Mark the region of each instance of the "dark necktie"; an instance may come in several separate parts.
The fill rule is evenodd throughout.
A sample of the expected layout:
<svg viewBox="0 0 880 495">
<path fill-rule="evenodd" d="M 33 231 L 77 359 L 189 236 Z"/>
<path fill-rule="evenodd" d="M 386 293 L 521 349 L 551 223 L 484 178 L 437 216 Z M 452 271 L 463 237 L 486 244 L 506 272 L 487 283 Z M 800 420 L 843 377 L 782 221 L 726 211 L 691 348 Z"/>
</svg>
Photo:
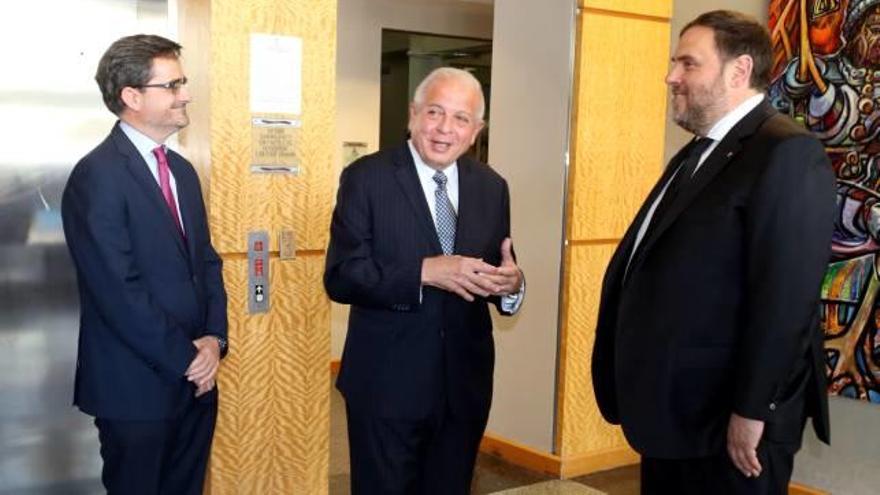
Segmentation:
<svg viewBox="0 0 880 495">
<path fill-rule="evenodd" d="M 180 234 L 184 235 L 175 200 L 170 183 L 170 171 L 165 151 L 163 145 L 151 150 L 158 161 L 158 169 L 159 183 L 162 194 L 176 226 Z"/>
<path fill-rule="evenodd" d="M 449 256 L 453 252 L 455 241 L 456 224 L 457 220 L 453 206 L 448 196 L 446 186 L 448 179 L 442 171 L 437 171 L 433 177 L 437 185 L 435 192 L 436 228 L 441 246 L 444 254 Z"/>
<path fill-rule="evenodd" d="M 688 148 L 684 154 L 684 159 L 681 161 L 677 171 L 670 181 L 668 186 L 652 217 L 651 225 L 656 225 L 666 212 L 669 207 L 686 187 L 691 180 L 698 165 L 702 155 L 714 141 L 712 139 L 700 137 L 689 143 Z"/>
</svg>

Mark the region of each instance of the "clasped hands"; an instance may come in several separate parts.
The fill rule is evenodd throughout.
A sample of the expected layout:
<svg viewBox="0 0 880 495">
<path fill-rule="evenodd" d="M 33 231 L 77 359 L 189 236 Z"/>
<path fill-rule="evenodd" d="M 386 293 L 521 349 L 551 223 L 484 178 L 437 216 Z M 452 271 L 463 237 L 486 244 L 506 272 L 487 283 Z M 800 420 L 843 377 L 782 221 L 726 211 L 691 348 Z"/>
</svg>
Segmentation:
<svg viewBox="0 0 880 495">
<path fill-rule="evenodd" d="M 456 255 L 444 255 L 425 258 L 422 265 L 422 284 L 435 287 L 455 293 L 467 301 L 472 302 L 476 296 L 487 297 L 491 295 L 502 296 L 519 292 L 522 284 L 522 274 L 515 262 L 512 253 L 512 242 L 509 237 L 504 239 L 500 247 L 502 260 L 500 266 L 496 267 L 485 262 L 481 259 Z"/>
<path fill-rule="evenodd" d="M 220 356 L 220 347 L 216 337 L 208 335 L 194 340 L 193 343 L 197 349 L 197 354 L 189 366 L 185 373 L 187 380 L 193 383 L 196 387 L 195 397 L 199 397 L 210 391 L 215 387 L 216 381 L 216 375 L 219 368 Z"/>
</svg>

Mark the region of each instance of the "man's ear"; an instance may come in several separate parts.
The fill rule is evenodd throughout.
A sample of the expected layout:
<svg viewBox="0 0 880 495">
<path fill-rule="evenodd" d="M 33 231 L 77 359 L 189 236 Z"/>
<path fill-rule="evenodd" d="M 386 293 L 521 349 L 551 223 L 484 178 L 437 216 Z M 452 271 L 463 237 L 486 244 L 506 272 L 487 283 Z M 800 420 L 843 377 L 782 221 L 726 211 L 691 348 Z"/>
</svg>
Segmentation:
<svg viewBox="0 0 880 495">
<path fill-rule="evenodd" d="M 132 87 L 127 86 L 122 89 L 120 96 L 123 102 L 127 108 L 135 111 L 139 111 L 143 103 L 143 93 Z"/>
<path fill-rule="evenodd" d="M 412 132 L 414 123 L 416 122 L 418 111 L 419 110 L 415 102 L 410 102 L 409 107 L 407 129 L 411 134 Z"/>
<path fill-rule="evenodd" d="M 751 79 L 751 75 L 754 69 L 754 62 L 751 56 L 746 54 L 743 54 L 733 59 L 729 62 L 731 69 L 730 83 L 733 88 L 746 88 L 750 87 Z"/>
<path fill-rule="evenodd" d="M 485 122 L 481 120 L 476 124 L 476 128 L 474 132 L 470 141 L 470 145 L 473 145 L 475 142 L 480 133 L 482 132 L 485 127 Z"/>
</svg>

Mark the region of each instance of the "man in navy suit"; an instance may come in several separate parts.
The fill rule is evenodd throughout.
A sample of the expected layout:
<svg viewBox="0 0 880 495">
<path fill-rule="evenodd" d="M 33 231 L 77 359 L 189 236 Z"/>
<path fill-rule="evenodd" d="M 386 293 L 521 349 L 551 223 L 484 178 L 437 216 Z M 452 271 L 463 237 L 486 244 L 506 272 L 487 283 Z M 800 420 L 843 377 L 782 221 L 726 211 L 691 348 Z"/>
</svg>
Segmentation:
<svg viewBox="0 0 880 495">
<path fill-rule="evenodd" d="M 227 346 L 226 296 L 221 273 L 221 261 L 211 244 L 199 180 L 189 161 L 162 145 L 167 138 L 188 124 L 186 79 L 178 59 L 181 45 L 149 34 L 118 39 L 103 55 L 95 77 L 106 105 L 119 119 L 107 138 L 77 163 L 65 188 L 62 204 L 64 230 L 77 272 L 81 306 L 81 319 L 74 402 L 85 413 L 95 417 L 104 464 L 101 478 L 109 494 L 201 494 L 217 411 L 216 373 Z"/>
<path fill-rule="evenodd" d="M 476 454 L 488 417 L 492 393 L 494 349 L 488 303 L 495 304 L 504 315 L 516 312 L 523 299 L 523 278 L 511 250 L 508 183 L 488 166 L 464 156 L 483 126 L 484 99 L 479 82 L 465 71 L 443 67 L 429 74 L 416 90 L 410 109 L 410 140 L 394 148 L 363 157 L 343 171 L 333 218 L 324 281 L 328 293 L 334 301 L 351 305 L 347 336 L 337 385 L 346 399 L 351 458 L 351 482 L 353 495 L 435 494 L 450 495 L 468 493 Z"/>
</svg>

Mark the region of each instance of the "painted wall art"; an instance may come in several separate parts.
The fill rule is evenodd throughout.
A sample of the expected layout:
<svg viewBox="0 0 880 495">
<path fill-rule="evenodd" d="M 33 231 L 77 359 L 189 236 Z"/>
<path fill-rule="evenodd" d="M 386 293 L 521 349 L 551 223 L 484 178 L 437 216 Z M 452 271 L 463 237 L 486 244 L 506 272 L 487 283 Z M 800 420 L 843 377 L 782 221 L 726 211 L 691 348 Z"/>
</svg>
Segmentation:
<svg viewBox="0 0 880 495">
<path fill-rule="evenodd" d="M 826 373 L 829 379 L 829 393 L 880 404 L 880 280 L 878 276 L 880 245 L 880 0 L 769 0 L 769 27 L 774 48 L 773 79 L 769 93 L 774 107 L 799 121 L 824 143 L 837 177 L 839 213 L 832 242 L 832 255 L 822 287 L 821 319 L 825 334 Z"/>
</svg>

